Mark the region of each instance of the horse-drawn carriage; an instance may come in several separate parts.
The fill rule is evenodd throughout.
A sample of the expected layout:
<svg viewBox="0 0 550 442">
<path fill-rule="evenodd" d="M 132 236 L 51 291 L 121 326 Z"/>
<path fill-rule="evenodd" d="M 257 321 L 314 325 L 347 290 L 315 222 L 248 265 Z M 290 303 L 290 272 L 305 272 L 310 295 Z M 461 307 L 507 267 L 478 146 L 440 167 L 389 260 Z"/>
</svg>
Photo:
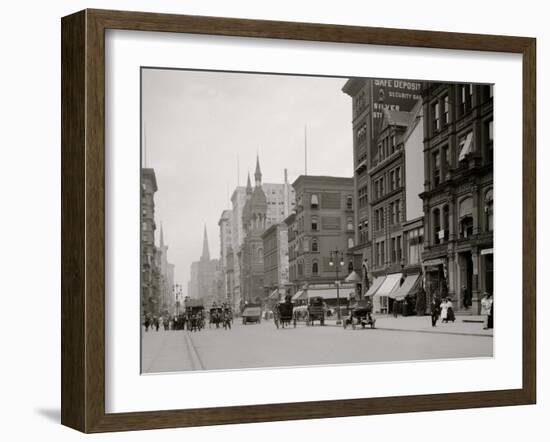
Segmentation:
<svg viewBox="0 0 550 442">
<path fill-rule="evenodd" d="M 273 312 L 273 316 L 274 322 L 277 328 L 285 328 L 285 325 L 290 327 L 290 324 L 293 320 L 293 312 L 294 306 L 291 300 L 290 295 L 287 295 L 284 302 L 279 303 L 274 307 Z M 294 328 L 296 325 L 294 322 Z"/>
<path fill-rule="evenodd" d="M 191 299 L 186 301 L 185 308 L 185 314 L 186 318 L 187 330 L 192 331 L 199 331 L 204 328 L 205 324 L 205 320 L 204 307 L 203 301 L 198 299 Z"/>
<path fill-rule="evenodd" d="M 368 299 L 358 301 L 352 308 L 348 317 L 344 319 L 343 324 L 344 329 L 350 326 L 354 329 L 360 325 L 363 329 L 369 324 L 371 328 L 375 328 L 376 319 L 374 317 L 372 313 L 373 307 L 371 301 Z"/>
</svg>

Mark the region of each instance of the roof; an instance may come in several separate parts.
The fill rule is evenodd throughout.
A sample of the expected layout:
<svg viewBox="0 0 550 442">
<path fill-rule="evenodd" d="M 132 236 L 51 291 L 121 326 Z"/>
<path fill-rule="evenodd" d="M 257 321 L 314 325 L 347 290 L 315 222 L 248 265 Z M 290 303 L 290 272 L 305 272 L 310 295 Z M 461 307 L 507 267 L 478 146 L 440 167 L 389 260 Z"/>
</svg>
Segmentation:
<svg viewBox="0 0 550 442">
<path fill-rule="evenodd" d="M 411 122 L 413 117 L 412 112 L 383 109 L 383 117 L 380 128 L 381 128 L 381 132 L 386 126 L 393 126 L 408 127 Z"/>
</svg>

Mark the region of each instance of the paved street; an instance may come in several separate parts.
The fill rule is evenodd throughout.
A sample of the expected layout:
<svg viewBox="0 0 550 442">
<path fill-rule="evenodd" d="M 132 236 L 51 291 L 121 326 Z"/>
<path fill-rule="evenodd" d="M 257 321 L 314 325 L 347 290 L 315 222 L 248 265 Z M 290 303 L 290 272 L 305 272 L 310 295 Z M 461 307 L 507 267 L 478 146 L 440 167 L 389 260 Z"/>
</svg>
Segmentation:
<svg viewBox="0 0 550 442">
<path fill-rule="evenodd" d="M 333 325 L 309 327 L 299 324 L 297 328 L 277 329 L 271 321 L 264 321 L 260 324 L 242 325 L 237 319 L 232 330 L 208 328 L 199 332 L 175 331 L 143 332 L 142 371 L 148 373 L 175 371 L 250 368 L 326 364 L 473 357 L 491 357 L 493 350 L 492 330 L 482 330 L 482 323 L 465 323 L 459 320 L 454 324 L 439 324 L 434 330 L 429 323 L 429 317 L 396 318 L 378 317 L 377 329 L 346 329 Z"/>
</svg>

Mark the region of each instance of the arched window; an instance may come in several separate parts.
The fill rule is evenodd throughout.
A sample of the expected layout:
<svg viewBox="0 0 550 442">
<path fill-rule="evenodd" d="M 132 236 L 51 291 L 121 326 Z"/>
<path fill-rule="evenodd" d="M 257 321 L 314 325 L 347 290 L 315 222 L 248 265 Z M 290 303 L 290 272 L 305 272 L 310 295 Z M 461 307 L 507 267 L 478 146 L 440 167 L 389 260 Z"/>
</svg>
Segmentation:
<svg viewBox="0 0 550 442">
<path fill-rule="evenodd" d="M 312 266 L 312 274 L 314 275 L 318 275 L 319 270 L 318 267 L 318 263 L 317 261 L 313 261 Z"/>
<path fill-rule="evenodd" d="M 440 243 L 439 232 L 441 230 L 440 219 L 440 211 L 437 207 L 433 212 L 432 218 L 433 220 L 433 232 L 434 244 L 438 244 Z"/>
<path fill-rule="evenodd" d="M 348 217 L 347 220 L 347 229 L 348 231 L 352 231 L 354 230 L 353 223 L 353 219 L 352 217 Z"/>
<path fill-rule="evenodd" d="M 351 238 L 348 238 L 348 249 L 353 248 L 354 246 L 354 242 L 353 238 L 349 237 Z"/>
<path fill-rule="evenodd" d="M 316 238 L 313 238 L 311 248 L 312 252 L 318 252 L 318 242 Z"/>
<path fill-rule="evenodd" d="M 486 230 L 490 232 L 493 231 L 493 189 L 489 189 L 491 190 L 488 190 L 485 196 L 485 202 L 486 222 Z"/>
<path fill-rule="evenodd" d="M 311 208 L 313 209 L 317 209 L 319 205 L 318 196 L 317 194 L 312 194 L 311 197 Z"/>
</svg>

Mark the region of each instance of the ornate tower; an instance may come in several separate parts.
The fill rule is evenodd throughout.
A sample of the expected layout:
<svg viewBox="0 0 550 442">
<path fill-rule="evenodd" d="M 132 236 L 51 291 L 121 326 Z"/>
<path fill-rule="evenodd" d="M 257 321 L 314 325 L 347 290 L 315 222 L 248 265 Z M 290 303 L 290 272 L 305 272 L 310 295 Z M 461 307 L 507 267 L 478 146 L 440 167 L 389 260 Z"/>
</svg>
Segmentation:
<svg viewBox="0 0 550 442">
<path fill-rule="evenodd" d="M 201 257 L 201 261 L 210 261 L 210 257 L 209 250 L 207 233 L 206 226 L 204 226 L 203 245 L 202 253 Z"/>
</svg>

